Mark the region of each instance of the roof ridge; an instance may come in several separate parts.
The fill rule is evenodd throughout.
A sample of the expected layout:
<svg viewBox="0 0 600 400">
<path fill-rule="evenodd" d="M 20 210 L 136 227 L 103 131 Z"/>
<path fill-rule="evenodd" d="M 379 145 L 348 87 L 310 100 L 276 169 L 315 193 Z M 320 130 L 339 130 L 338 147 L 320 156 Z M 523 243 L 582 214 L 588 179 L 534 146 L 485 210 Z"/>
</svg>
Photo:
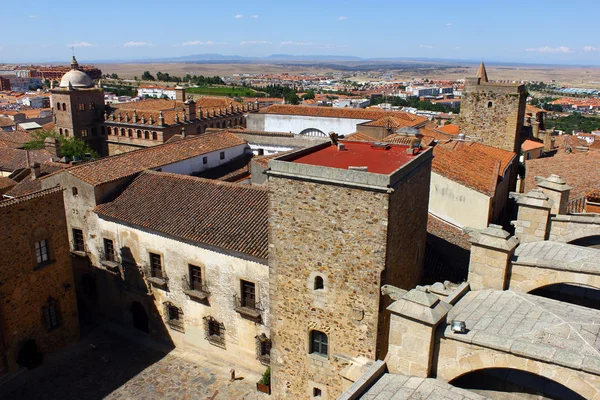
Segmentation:
<svg viewBox="0 0 600 400">
<path fill-rule="evenodd" d="M 31 193 L 9 199 L 8 200 L 0 201 L 0 208 L 2 208 L 21 203 L 25 201 L 33 200 L 33 199 L 41 197 L 51 193 L 58 192 L 64 190 L 63 188 L 57 185 L 57 186 L 41 190 Z"/>
<path fill-rule="evenodd" d="M 268 191 L 267 187 L 247 185 L 242 185 L 231 182 L 223 181 L 188 175 L 167 172 L 150 170 L 143 170 L 139 175 L 137 179 L 141 176 L 146 174 L 163 176 L 169 178 L 173 178 L 181 180 L 186 180 L 198 182 L 202 182 L 216 185 L 227 186 L 252 190 L 264 191 Z"/>
</svg>

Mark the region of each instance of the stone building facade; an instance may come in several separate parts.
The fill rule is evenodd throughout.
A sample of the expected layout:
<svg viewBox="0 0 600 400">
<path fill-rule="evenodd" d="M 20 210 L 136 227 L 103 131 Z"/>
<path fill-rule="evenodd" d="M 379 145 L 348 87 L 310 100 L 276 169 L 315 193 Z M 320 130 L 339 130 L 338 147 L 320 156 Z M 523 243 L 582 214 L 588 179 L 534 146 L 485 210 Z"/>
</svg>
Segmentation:
<svg viewBox="0 0 600 400">
<path fill-rule="evenodd" d="M 32 367 L 41 360 L 37 354 L 49 352 L 66 345 L 78 339 L 79 333 L 78 313 L 67 231 L 62 190 L 54 188 L 0 202 L 0 224 L 3 228 L 0 234 L 0 280 L 2 284 L 0 290 L 0 375 L 16 371 L 22 366 Z"/>
<path fill-rule="evenodd" d="M 337 148 L 329 143 L 283 156 L 269 162 L 270 221 L 269 254 L 273 351 L 271 355 L 273 398 L 312 398 L 335 399 L 351 381 L 344 378 L 353 360 L 363 358 L 374 360 L 385 356 L 387 349 L 388 318 L 380 311 L 388 305 L 380 292 L 381 285 L 390 284 L 410 288 L 418 283 L 422 272 L 427 215 L 427 203 L 431 165 L 431 151 L 427 150 L 415 156 L 407 156 L 394 171 L 367 172 L 350 170 L 339 165 L 333 168 L 326 162 Z M 406 146 L 385 150 L 370 149 L 370 143 L 345 142 L 348 163 L 367 163 L 371 156 L 385 156 L 378 151 L 399 151 L 406 155 Z M 356 152 L 362 145 L 369 156 L 356 158 Z"/>
<path fill-rule="evenodd" d="M 476 78 L 466 78 L 465 86 L 461 103 L 461 111 L 457 121 L 460 126 L 461 132 L 475 139 L 480 139 L 483 144 L 513 152 L 518 153 L 520 148 L 520 136 L 524 121 L 526 104 L 525 85 L 496 83 L 488 81 L 485 67 L 482 63 Z"/>
</svg>

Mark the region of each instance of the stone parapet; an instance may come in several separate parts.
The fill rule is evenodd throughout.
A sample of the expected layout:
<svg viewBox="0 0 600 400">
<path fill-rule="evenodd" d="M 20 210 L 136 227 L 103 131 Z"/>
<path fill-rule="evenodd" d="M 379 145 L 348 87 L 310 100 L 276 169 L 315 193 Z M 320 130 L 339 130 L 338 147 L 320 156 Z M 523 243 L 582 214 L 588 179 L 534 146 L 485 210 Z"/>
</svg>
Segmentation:
<svg viewBox="0 0 600 400">
<path fill-rule="evenodd" d="M 512 193 L 509 195 L 517 200 L 518 208 L 518 213 L 517 220 L 512 222 L 515 227 L 515 234 L 522 243 L 547 240 L 549 235 L 550 227 L 550 216 L 554 201 L 549 198 L 540 188 L 531 191 L 525 194 Z"/>
<path fill-rule="evenodd" d="M 558 215 L 559 214 L 566 214 L 568 206 L 570 192 L 572 188 L 561 178 L 557 175 L 553 174 L 548 178 L 544 178 L 538 181 L 537 186 L 542 189 L 543 193 L 547 195 L 553 202 L 551 210 L 552 214 Z"/>
<path fill-rule="evenodd" d="M 477 290 L 489 288 L 504 290 L 507 285 L 507 279 L 509 266 L 509 262 L 519 242 L 515 237 L 511 237 L 509 233 L 503 230 L 501 226 L 490 224 L 489 227 L 482 230 L 469 230 L 470 240 L 472 244 L 468 280 L 470 285 L 473 290 Z"/>
<path fill-rule="evenodd" d="M 391 312 L 389 345 L 386 360 L 389 371 L 393 373 L 403 373 L 414 376 L 425 377 L 430 376 L 433 358 L 435 331 L 438 325 L 444 321 L 448 312 L 453 306 L 439 299 L 436 295 L 417 289 L 412 289 L 401 298 L 393 303 L 387 309 Z"/>
</svg>

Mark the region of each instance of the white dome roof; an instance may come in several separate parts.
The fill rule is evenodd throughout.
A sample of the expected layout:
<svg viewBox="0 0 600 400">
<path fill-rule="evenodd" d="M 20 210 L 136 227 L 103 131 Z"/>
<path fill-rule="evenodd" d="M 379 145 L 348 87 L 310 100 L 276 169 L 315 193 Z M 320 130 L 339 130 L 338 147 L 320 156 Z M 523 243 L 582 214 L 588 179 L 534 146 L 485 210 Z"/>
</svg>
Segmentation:
<svg viewBox="0 0 600 400">
<path fill-rule="evenodd" d="M 91 78 L 85 73 L 76 69 L 72 69 L 63 76 L 60 83 L 60 88 L 69 88 L 69 83 L 72 88 L 89 88 L 93 87 L 93 82 Z"/>
</svg>

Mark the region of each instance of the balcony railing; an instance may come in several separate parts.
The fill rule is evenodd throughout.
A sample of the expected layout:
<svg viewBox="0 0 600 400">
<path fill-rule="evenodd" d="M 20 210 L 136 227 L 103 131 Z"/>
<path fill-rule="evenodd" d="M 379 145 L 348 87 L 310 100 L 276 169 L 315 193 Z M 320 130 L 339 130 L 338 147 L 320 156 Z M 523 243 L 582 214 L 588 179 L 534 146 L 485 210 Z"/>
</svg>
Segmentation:
<svg viewBox="0 0 600 400">
<path fill-rule="evenodd" d="M 185 293 L 189 296 L 198 300 L 205 300 L 210 294 L 207 284 L 204 282 L 198 283 L 200 282 L 191 282 L 188 276 L 182 276 L 182 285 Z"/>
<path fill-rule="evenodd" d="M 239 313 L 244 316 L 254 320 L 260 320 L 263 309 L 260 303 L 254 300 L 249 299 L 241 297 L 240 298 L 237 294 L 233 296 L 234 307 L 235 311 Z"/>
<path fill-rule="evenodd" d="M 572 213 L 581 213 L 585 212 L 586 201 L 586 197 L 584 196 L 580 196 L 570 200 L 568 203 L 567 209 L 567 213 L 571 214 Z"/>
</svg>

